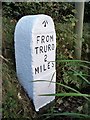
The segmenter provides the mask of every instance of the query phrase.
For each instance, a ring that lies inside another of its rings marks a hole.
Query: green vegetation
[[[32,3],[34,2],[30,3],[23,2],[25,3],[18,2],[20,3],[15,3],[5,2],[7,3],[3,3],[3,7],[2,32],[2,54],[4,58],[3,57],[2,72],[3,81],[2,102],[2,108],[3,118],[26,118],[30,120],[35,119],[45,119],[49,120],[54,119],[54,120],[59,118],[64,120],[65,119],[69,119],[80,118],[85,120],[90,118],[90,61],[90,50],[90,40],[89,42],[90,36],[90,23],[84,23],[84,28],[82,52],[82,60],[74,60],[76,59],[74,55],[75,43],[76,38],[77,40],[77,36],[74,32],[75,22],[77,21],[74,16],[75,11],[73,3],[55,3],[57,2],[51,3]],[[15,64],[14,55],[14,32],[15,26],[19,18],[20,19],[23,15],[32,14],[39,14],[41,13],[46,14],[51,16],[53,19],[55,23],[55,27],[57,36],[57,43],[56,60],[57,80],[56,84],[57,88],[56,100],[54,104],[47,109],[45,108],[39,112],[40,113],[35,112],[33,104],[31,100],[20,85],[16,76]],[[87,7],[85,11],[87,13],[84,15],[89,15],[86,11],[86,10],[90,10],[89,6],[88,5],[89,3],[87,3]],[[84,20],[87,22],[89,18],[87,17],[88,18]]]
[[[2,73],[3,79],[3,85],[2,83],[3,87],[2,92],[3,92],[2,97],[2,102],[3,102],[2,106],[3,118],[32,118],[30,119],[32,120],[32,119],[35,115],[35,112],[32,110],[35,108],[33,108],[31,100],[28,98],[23,89],[18,82],[16,75],[16,73],[14,67],[10,61],[10,63],[8,62],[3,61]]]

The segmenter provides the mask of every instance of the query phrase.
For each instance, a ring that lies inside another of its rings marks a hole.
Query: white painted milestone
[[[36,111],[37,111],[42,107],[49,103],[55,99],[55,96],[39,96],[42,94],[51,94],[55,93],[55,83],[49,82],[47,82],[44,80],[56,82],[55,65],[55,60],[56,42],[56,35],[53,21],[51,17],[46,15],[29,15],[21,18],[18,22],[15,29],[15,49],[16,67],[17,75],[19,80],[21,84],[24,88],[28,94],[31,99],[32,99],[35,106]],[[38,82],[31,82],[34,80],[42,80]]]

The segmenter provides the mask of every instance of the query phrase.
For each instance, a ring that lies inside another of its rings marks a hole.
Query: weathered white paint
[[[55,72],[55,62],[52,61],[55,61],[56,40],[56,35],[53,21],[51,17],[46,15],[29,15],[21,18],[17,24],[15,30],[15,51],[16,65],[17,75],[20,82],[25,89],[28,94],[31,99],[32,97],[35,107],[36,111],[40,110],[38,109],[44,106],[51,101],[55,99],[54,95],[49,97],[45,96],[38,96],[41,94],[48,94],[55,93],[55,83],[43,82],[32,82],[30,81],[37,80],[46,80],[51,81],[51,79],[53,75]],[[56,82],[56,76],[55,74],[52,80],[52,81]],[[53,62],[50,62],[51,61]]]

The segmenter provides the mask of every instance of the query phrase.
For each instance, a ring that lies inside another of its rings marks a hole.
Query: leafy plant
[[[84,69],[82,73],[80,67],[80,65],[81,67],[84,63],[84,66],[82,67],[86,67],[89,63],[90,65],[90,62],[89,61],[75,60],[56,60],[57,64],[61,64],[64,63],[64,66],[67,67],[68,70],[63,73],[63,75],[64,73],[67,77],[65,77],[63,76],[64,83],[63,81],[53,82],[51,77],[51,81],[52,82],[50,83],[58,85],[56,86],[58,87],[63,87],[63,91],[60,91],[60,90],[53,94],[42,94],[39,96],[55,96],[62,99],[62,100],[66,97],[80,97],[76,99],[78,100],[79,99],[85,98],[83,100],[84,104],[80,107],[79,105],[77,109],[78,110],[79,110],[78,112],[72,111],[73,112],[69,112],[63,111],[65,112],[59,112],[59,110],[56,114],[54,108],[51,114],[50,112],[47,114],[43,114],[49,118],[50,117],[57,116],[61,117],[59,116],[67,116],[73,118],[90,118],[89,112],[90,104],[90,95],[88,90],[88,94],[86,91],[82,91],[84,88],[84,90],[86,89],[87,91],[87,85],[90,89],[90,82],[86,77],[85,79],[85,75],[87,78],[87,74],[84,74],[85,70]],[[50,82],[50,81],[46,80],[37,80],[33,82],[37,82],[40,81],[43,82]],[[84,110],[85,106],[87,110],[88,108],[88,112],[87,112]],[[79,67],[77,67],[78,65]],[[70,70],[70,74],[69,72]],[[76,75],[76,79],[75,77]],[[68,77],[68,79],[66,78]],[[77,104],[77,101],[76,102]]]
[[[56,61],[57,61],[56,67],[57,71],[56,75],[57,79],[56,86],[57,84],[57,91],[56,96],[59,96],[56,100],[55,106],[48,110],[48,114],[43,114],[44,118],[46,119],[52,117],[56,118],[56,116],[60,118],[64,117],[65,118],[70,118],[70,117],[74,118],[89,119],[90,109],[90,104],[89,100],[90,92],[89,94],[90,88],[90,80],[89,82],[90,74],[89,76],[90,70],[90,63],[85,61],[71,60],[74,59],[74,43],[77,37],[74,33],[74,29],[76,20],[74,16],[75,11],[73,3],[49,2],[46,3],[42,2],[11,2],[3,2],[2,9],[2,17],[3,15],[2,24],[2,32],[3,36],[2,41],[3,47],[2,45],[3,53],[4,56],[7,60],[7,58],[11,61],[10,64],[3,63],[3,108],[2,110],[3,114],[3,118],[11,118],[9,117],[16,118],[28,118],[32,120],[32,119],[36,117],[36,114],[29,106],[32,106],[29,99],[27,99],[27,98],[24,91],[21,91],[22,89],[18,82],[16,77],[15,74],[15,66],[11,67],[9,66],[15,62],[13,61],[14,55],[14,50],[13,41],[14,29],[17,22],[21,17],[25,15],[44,14],[50,15],[53,19],[55,23],[56,32],[57,36],[57,57]],[[83,44],[82,59],[86,60],[90,60],[90,55],[85,52],[89,49],[87,49],[90,45],[89,39],[90,37],[90,28],[88,23],[84,25],[84,33],[83,37],[84,39]],[[90,2],[88,3],[87,4],[88,8],[85,8],[85,16],[90,15],[89,12],[89,6]],[[89,17],[88,16],[85,20],[85,21],[89,21]],[[52,76],[51,81],[52,83],[52,80],[53,76]],[[66,103],[69,101],[71,103]],[[41,120],[41,116],[37,115],[38,116],[40,117]]]

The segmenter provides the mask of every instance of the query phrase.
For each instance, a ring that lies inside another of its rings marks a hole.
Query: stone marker
[[[21,84],[24,88],[28,94],[31,99],[32,99],[35,106],[36,111],[37,111],[42,107],[54,100],[56,98],[53,96],[40,96],[38,95],[45,94],[51,94],[55,93],[55,83],[43,81],[35,82],[31,82],[34,80],[39,80],[56,81],[55,67],[55,59],[56,41],[56,35],[53,21],[51,17],[46,15],[29,15],[21,18],[18,22],[15,29],[15,51],[16,65],[17,75],[19,80]]]

